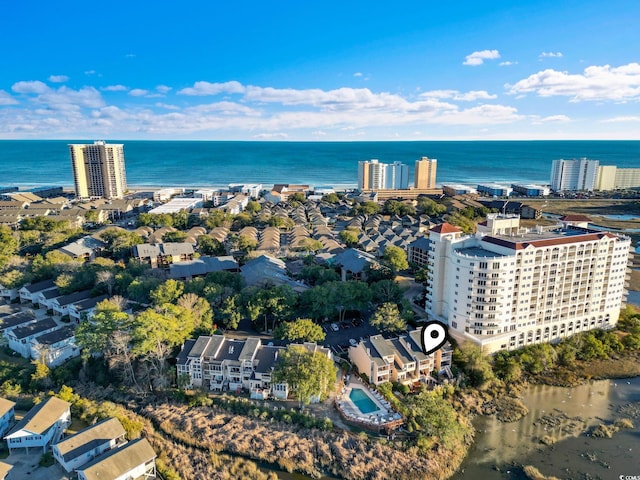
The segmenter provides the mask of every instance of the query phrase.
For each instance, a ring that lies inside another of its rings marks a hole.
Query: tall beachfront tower
[[[423,157],[415,162],[414,181],[414,187],[417,189],[434,189],[436,186],[436,176],[437,160],[426,157]]]
[[[409,170],[407,165],[400,162],[395,162],[391,164],[380,163],[376,158],[369,161],[360,161],[358,164],[358,190],[365,190],[408,189]]]
[[[96,141],[92,144],[70,144],[69,146],[74,178],[76,197],[81,198],[92,198],[96,197],[113,198],[122,198],[127,189],[123,144],[108,144],[104,141]]]
[[[584,158],[580,159],[574,159],[568,160],[562,159],[553,161],[551,176],[551,189],[555,191],[576,191],[593,190],[596,188],[599,162],[598,160],[590,160]]]
[[[429,233],[430,246],[427,259],[429,266],[426,294],[426,311],[430,317],[448,323],[450,334],[459,341],[469,340],[482,347],[486,353],[516,349],[526,345],[558,341],[575,333],[598,328],[609,329],[617,323],[620,309],[626,302],[629,258],[631,247],[630,237],[568,224],[527,229],[520,227],[518,215],[488,214],[487,221],[479,224],[476,235],[464,235],[461,230],[447,223],[432,228]]]

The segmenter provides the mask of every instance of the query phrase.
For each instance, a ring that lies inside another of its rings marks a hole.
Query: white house
[[[76,345],[74,331],[73,327],[64,327],[38,336],[30,340],[30,356],[35,360],[40,360],[46,365],[51,368],[59,366],[67,360],[76,357],[80,355],[80,348]]]
[[[51,332],[60,328],[53,319],[47,317],[45,319],[9,330],[5,330],[4,335],[7,339],[9,348],[19,353],[25,358],[30,358],[31,352],[31,346],[30,341],[37,336]]]
[[[47,290],[58,289],[53,280],[44,280],[46,281],[39,282],[21,287],[19,290],[19,294],[21,303],[36,303],[35,297],[37,293],[42,292]]]
[[[88,319],[92,317],[94,313],[96,305],[100,302],[109,298],[109,295],[102,295],[100,296],[91,298],[87,298],[67,305],[67,312],[71,320],[75,320],[78,324],[83,318],[83,316]]]
[[[34,295],[34,303],[37,303],[39,308],[47,310],[53,310],[53,302],[57,297],[62,296],[57,287],[56,288],[39,292]]]
[[[50,305],[54,315],[59,316],[64,316],[69,314],[69,306],[87,299],[90,298],[91,292],[90,290],[75,292],[52,299]]]
[[[4,435],[9,429],[15,421],[15,411],[14,413],[15,402],[2,398],[0,398],[0,435]]]
[[[7,301],[11,301],[19,297],[19,289],[16,287],[8,287],[4,285],[0,284],[0,298],[3,298],[9,300]]]
[[[0,315],[0,332],[11,330],[24,325],[36,322],[36,315],[30,310],[14,313],[4,316]]]
[[[80,468],[104,453],[125,443],[126,443],[125,436],[126,433],[119,420],[115,418],[109,418],[90,426],[71,436],[64,439],[52,446],[53,455],[57,462],[63,467],[66,472],[71,472]]]
[[[155,459],[157,455],[149,443],[145,438],[140,438],[130,442],[119,448],[113,449],[102,455],[83,467],[77,470],[78,480],[123,480],[147,478],[155,478],[156,473],[155,466]]]
[[[5,437],[9,451],[19,448],[40,448],[44,454],[50,445],[55,442],[61,437],[63,432],[71,423],[70,404],[56,397],[51,397],[33,407],[11,430]]]

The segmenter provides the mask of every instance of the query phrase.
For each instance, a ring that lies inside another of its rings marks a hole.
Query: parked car
[[[339,331],[339,328],[337,324],[336,323],[332,323],[330,326],[330,327],[332,331],[337,331],[335,332]]]
[[[356,347],[358,344],[356,340],[354,339],[349,339],[349,344],[354,347]]]

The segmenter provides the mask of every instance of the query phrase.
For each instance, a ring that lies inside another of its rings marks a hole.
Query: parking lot
[[[333,322],[338,325],[339,331],[333,331],[330,327],[331,323],[326,323],[322,325],[324,331],[326,335],[323,345],[330,347],[336,355],[348,351],[349,344],[349,340],[353,339],[358,342],[362,339],[379,333],[376,328],[361,320],[346,320],[342,322]]]
[[[8,480],[22,480],[26,479],[37,480],[69,480],[70,477],[64,471],[57,463],[49,467],[43,467],[38,464],[42,456],[42,450],[35,448],[26,453],[23,451],[11,453],[8,457],[2,460],[4,462],[13,466],[6,478]]]

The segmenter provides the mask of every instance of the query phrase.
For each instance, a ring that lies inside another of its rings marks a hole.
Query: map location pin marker
[[[439,321],[433,320],[426,323],[423,327],[421,337],[423,351],[425,355],[429,355],[442,347],[448,339],[448,329],[446,325]]]

